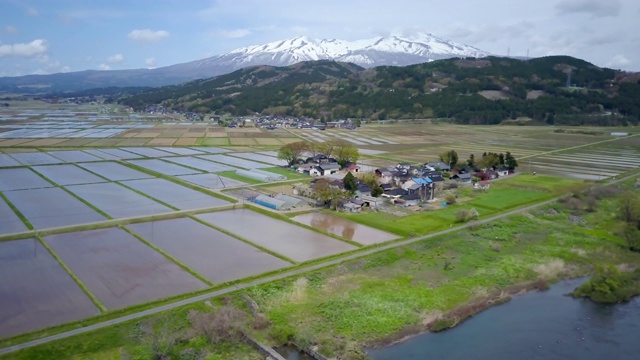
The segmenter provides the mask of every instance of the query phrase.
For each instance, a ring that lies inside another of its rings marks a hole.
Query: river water
[[[428,333],[417,336],[403,343],[379,349],[368,350],[369,356],[375,360],[434,359],[510,359],[527,360],[570,359],[591,360],[610,359],[615,360],[640,359],[640,298],[636,297],[629,303],[610,306],[598,305],[584,299],[575,299],[564,295],[570,292],[585,279],[564,281],[543,292],[536,292],[516,297],[509,302],[489,309],[473,317],[455,328],[439,333]]]

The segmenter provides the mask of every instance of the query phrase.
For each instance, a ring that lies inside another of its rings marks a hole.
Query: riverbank
[[[545,207],[411,245],[377,254],[362,260],[344,263],[337,267],[250,289],[246,293],[254,299],[273,326],[258,333],[274,345],[293,340],[306,346],[312,346],[324,355],[352,359],[366,358],[361,349],[368,346],[382,346],[404,340],[422,332],[447,328],[516,294],[564,279],[589,275],[597,264],[619,265],[640,264],[640,255],[627,250],[624,240],[615,234],[618,192],[599,195],[596,207],[587,211],[578,207],[578,201],[555,203]]]
[[[346,359],[362,359],[366,357],[363,347],[408,334],[408,329],[429,329],[429,325],[446,314],[473,314],[497,302],[479,300],[526,290],[520,287],[541,280],[552,282],[563,278],[590,274],[594,264],[640,264],[639,254],[628,251],[623,240],[615,234],[617,194],[612,193],[599,199],[592,212],[579,208],[576,201],[557,203],[487,223],[474,225],[467,229],[449,233],[293,277],[252,287],[213,301],[213,308],[231,305],[251,315],[246,325],[257,340],[275,347],[292,340],[304,347],[311,347],[324,355]],[[105,354],[130,354],[142,345],[129,336],[143,323],[138,321],[49,344],[15,353],[10,358],[32,359],[37,358],[107,358]],[[205,342],[185,336],[185,340],[174,345],[173,353],[190,350],[216,351],[217,358],[255,359],[253,350],[241,344],[212,347]],[[167,313],[167,323],[180,322],[187,333],[189,325],[184,319],[189,310],[211,311],[212,306],[201,304]],[[255,303],[248,307],[246,295]]]
[[[628,303],[613,305],[601,305],[585,299],[577,299],[566,295],[587,279],[580,278],[557,282],[545,291],[528,293],[517,297],[505,304],[491,308],[471,318],[463,324],[448,331],[437,333],[424,333],[400,344],[377,349],[367,349],[369,357],[376,360],[411,359],[518,359],[525,360],[548,359],[572,359],[595,360],[607,358],[614,354],[616,359],[625,360],[636,359],[640,346],[636,339],[637,324],[640,320],[640,299],[636,298]]]
[[[491,295],[480,298],[474,299],[458,307],[451,311],[441,315],[429,322],[404,328],[399,332],[388,337],[364,345],[365,348],[372,349],[381,348],[396,345],[402,343],[427,332],[441,332],[462,324],[468,319],[481,312],[491,308],[505,303],[511,301],[513,297],[525,294],[534,291],[543,291],[547,289],[550,284],[545,280],[538,280],[510,286]]]

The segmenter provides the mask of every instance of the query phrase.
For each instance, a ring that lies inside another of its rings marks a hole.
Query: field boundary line
[[[108,310],[86,286],[68,266],[58,255],[46,242],[41,235],[38,234],[34,236],[41,244],[52,256],[69,275],[76,283],[81,289],[90,299],[93,303],[99,310],[103,314],[107,312]]]
[[[110,326],[141,318],[213,298],[267,283],[335,265],[399,247],[413,244],[428,239],[444,235],[471,227],[476,226],[541,207],[555,202],[567,194],[565,194],[535,204],[519,208],[484,219],[468,223],[433,233],[363,250],[353,254],[302,268],[286,271],[279,274],[265,277],[213,291],[186,299],[142,311],[117,318],[75,329],[14,345],[0,349],[0,355],[6,354],[20,350],[100,329]],[[604,184],[591,187],[595,188],[609,186],[637,176],[637,172]]]
[[[120,225],[119,228],[128,233],[135,238],[141,242],[155,251],[159,253],[171,261],[193,276],[202,281],[210,287],[215,285],[211,281],[206,278],[177,259],[139,234],[134,231],[130,229],[125,225]]]

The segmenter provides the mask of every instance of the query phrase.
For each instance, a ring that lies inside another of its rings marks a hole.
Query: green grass
[[[548,207],[527,215],[515,215],[498,221],[423,241],[412,245],[379,253],[360,260],[344,263],[339,267],[318,271],[295,278],[260,286],[246,291],[260,306],[275,326],[262,336],[277,342],[281,334],[292,336],[298,341],[320,345],[320,353],[329,356],[338,356],[344,343],[354,342],[361,344],[372,343],[393,335],[408,327],[421,328],[421,323],[435,314],[450,311],[476,298],[499,292],[510,286],[540,279],[553,281],[563,277],[583,275],[589,272],[593,263],[638,263],[638,256],[624,249],[620,238],[603,238],[596,233],[586,234],[567,220],[567,211],[551,216],[546,215]],[[605,205],[598,213],[600,217],[612,217]]]
[[[310,176],[298,173],[287,168],[277,167],[272,167],[268,168],[264,168],[260,170],[262,170],[271,172],[277,174],[286,176],[288,179],[293,180],[297,179],[304,180],[309,180]]]
[[[545,200],[554,196],[547,193],[522,189],[501,188],[503,189],[490,189],[482,193],[470,201],[465,204],[472,206],[477,206],[493,210],[504,211],[520,206]]]
[[[238,175],[237,175],[235,170],[230,170],[226,171],[218,172],[216,174],[235,180],[244,182],[245,183],[254,185],[257,184],[264,184],[263,182],[258,180]]]
[[[28,220],[15,206],[1,191],[0,194],[0,198],[5,201],[5,202],[16,215],[25,225],[29,230],[33,230],[35,228],[34,227]]]
[[[587,185],[584,181],[573,179],[552,176],[542,175],[520,174],[514,176],[496,181],[491,182],[491,188],[494,189],[508,188],[527,189],[538,191],[545,191],[554,194],[560,194]]]

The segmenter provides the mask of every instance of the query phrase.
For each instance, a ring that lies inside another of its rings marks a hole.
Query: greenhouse
[[[252,169],[249,171],[265,175],[270,176],[277,180],[278,181],[283,181],[289,179],[284,175],[282,175],[258,169]]]
[[[295,197],[284,194],[278,194],[274,196],[274,198],[285,202],[292,207],[302,207],[309,204],[306,201]]]
[[[272,182],[277,181],[277,174],[265,173],[259,173],[254,170],[248,171],[250,170],[237,170],[236,175],[256,180],[264,182]]]
[[[290,204],[289,204],[284,201],[265,195],[259,195],[252,200],[252,201],[257,204],[273,209],[278,210],[287,210],[291,208]]]

